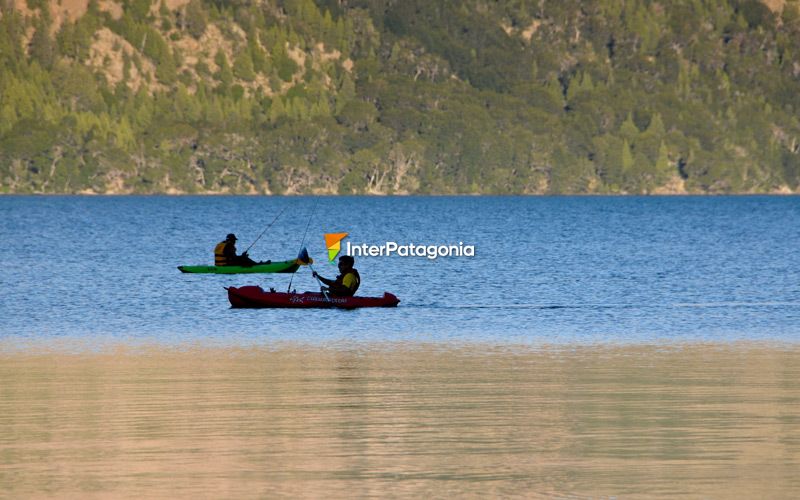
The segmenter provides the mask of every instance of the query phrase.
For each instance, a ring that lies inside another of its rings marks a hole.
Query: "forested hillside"
[[[800,8],[797,0],[558,0],[0,0],[0,193],[685,193],[797,192],[800,181]]]

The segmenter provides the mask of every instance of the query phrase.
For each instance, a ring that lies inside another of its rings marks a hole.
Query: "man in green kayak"
[[[258,264],[258,263],[249,258],[247,251],[243,252],[240,256],[236,254],[235,242],[237,241],[235,234],[227,234],[226,240],[217,244],[214,250],[215,262],[215,266],[240,266],[249,267]]]
[[[338,266],[340,273],[334,281],[318,275],[314,270],[313,276],[328,286],[327,291],[330,295],[344,297],[354,296],[360,284],[360,276],[358,272],[354,267],[354,257],[347,255],[343,255],[339,257]]]

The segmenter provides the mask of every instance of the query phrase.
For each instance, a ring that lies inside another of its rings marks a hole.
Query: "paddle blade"
[[[309,265],[313,263],[313,259],[309,256],[307,249],[304,247],[299,253],[297,258],[296,260],[297,264],[302,265]]]

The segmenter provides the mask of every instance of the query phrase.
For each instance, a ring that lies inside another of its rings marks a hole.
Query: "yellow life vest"
[[[215,266],[225,266],[229,264],[227,258],[224,254],[225,249],[228,241],[222,241],[215,246],[214,252]]]
[[[342,284],[346,287],[351,290],[352,294],[355,294],[358,289],[360,285],[360,277],[358,271],[354,269],[349,270],[342,279]]]

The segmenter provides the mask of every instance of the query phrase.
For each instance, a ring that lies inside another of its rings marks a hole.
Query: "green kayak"
[[[184,273],[224,274],[238,274],[261,273],[294,273],[300,267],[295,258],[291,260],[274,262],[268,262],[247,267],[243,266],[205,266],[201,265],[195,266],[178,266],[179,270]]]

